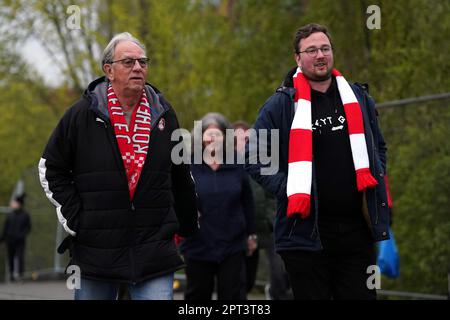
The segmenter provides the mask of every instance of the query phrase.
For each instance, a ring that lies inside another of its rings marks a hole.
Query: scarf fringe
[[[390,191],[390,189],[389,185],[388,178],[387,174],[385,174],[384,179],[387,196],[388,206],[390,208],[392,208],[392,199]]]
[[[371,188],[375,187],[378,183],[374,177],[373,177],[368,168],[363,168],[365,169],[360,169],[356,171],[357,188],[359,191],[363,191],[367,189],[367,188]]]
[[[288,197],[288,201],[287,216],[291,217],[295,214],[300,214],[301,218],[305,219],[309,216],[310,212],[310,195],[298,193],[292,195]]]

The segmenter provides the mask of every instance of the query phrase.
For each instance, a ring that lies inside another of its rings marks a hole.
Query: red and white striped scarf
[[[126,121],[123,110],[111,84],[109,84],[107,92],[108,104],[108,109],[111,121],[114,127],[116,138],[122,158],[126,173],[130,195],[130,199],[133,199],[134,195],[146,158],[148,152],[151,128],[151,115],[150,108],[144,88],[140,100],[139,105],[134,108],[131,118],[129,127]]]
[[[295,113],[290,132],[289,147],[287,190],[288,201],[287,216],[290,217],[297,213],[303,218],[308,217],[310,212],[310,196],[312,180],[312,128],[311,105],[311,89],[308,81],[303,74],[299,67],[293,78],[294,86],[296,93],[294,98],[295,106]],[[356,173],[357,189],[360,191],[377,186],[377,182],[370,172],[368,155],[364,132],[364,127],[361,109],[356,97],[347,81],[335,68],[331,74],[336,77],[337,86],[342,101],[347,122],[352,155]]]

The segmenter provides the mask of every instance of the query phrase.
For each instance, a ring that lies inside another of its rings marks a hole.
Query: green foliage
[[[12,189],[24,169],[32,165],[36,165],[49,135],[59,117],[69,102],[70,96],[65,88],[51,89],[42,85],[42,78],[29,78],[26,71],[29,70],[19,56],[11,53],[0,46],[0,64],[5,70],[0,73],[0,89],[2,93],[2,98],[0,102],[0,111],[2,115],[0,119],[0,164],[1,170],[0,197],[0,203],[7,204]]]
[[[261,105],[282,81],[286,72],[295,65],[291,41],[297,28],[309,22],[326,24],[331,31],[336,66],[350,81],[369,82],[371,95],[379,102],[449,91],[450,85],[450,62],[448,58],[450,31],[450,2],[425,0],[372,1],[364,0],[334,0],[300,1],[288,0],[238,1],[226,0],[106,1],[82,0],[77,2],[81,9],[81,30],[71,31],[65,27],[66,9],[71,1],[39,0],[27,1],[5,1],[0,11],[2,25],[0,39],[0,88],[2,95],[0,102],[0,204],[6,204],[14,184],[25,168],[36,165],[48,137],[60,116],[79,96],[90,80],[100,75],[101,50],[115,33],[128,31],[145,43],[151,62],[148,80],[162,91],[173,105],[183,126],[190,129],[196,119],[211,111],[223,112],[231,121],[242,119],[252,123]],[[438,294],[447,294],[447,274],[450,268],[449,169],[450,145],[448,141],[450,113],[449,100],[443,100],[391,109],[381,109],[379,120],[388,145],[388,170],[394,202],[394,229],[401,257],[401,277],[395,280],[384,279],[382,288]],[[66,78],[59,88],[47,88],[29,67],[14,50],[29,36],[46,46],[50,54],[60,57],[58,66]],[[39,218],[32,235],[36,246],[32,255],[51,247],[46,236],[53,237],[53,221]],[[374,4],[381,8],[381,30],[369,30],[366,26],[366,7]],[[51,210],[38,204],[32,211]],[[41,229],[47,231],[40,239]]]
[[[22,177],[28,194],[25,209],[29,212],[31,217],[32,229],[27,239],[26,262],[26,271],[44,270],[53,268],[57,243],[55,242],[58,223],[55,208],[48,200],[44,193],[38,179],[38,170],[36,165],[23,172]],[[68,256],[62,256],[59,268],[65,268],[68,262]]]
[[[220,111],[233,120],[241,118],[251,121],[256,116],[257,108],[276,87],[281,82],[284,71],[293,62],[290,52],[289,41],[292,31],[292,24],[295,20],[295,9],[291,12],[290,7],[280,6],[280,1],[264,1],[263,5],[256,1],[237,2],[233,5],[227,7],[227,1],[223,1],[224,5],[215,6],[204,1],[173,1],[152,2],[148,11],[149,29],[144,38],[153,61],[149,73],[150,80],[163,90],[176,109],[181,122],[186,128],[191,128],[194,120],[202,117],[207,111]],[[277,16],[271,13],[278,10]]]

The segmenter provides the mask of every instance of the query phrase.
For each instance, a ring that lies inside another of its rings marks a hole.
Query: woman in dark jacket
[[[240,299],[246,298],[239,292],[242,285],[246,254],[248,237],[255,234],[253,198],[248,178],[241,164],[236,164],[233,145],[226,147],[225,131],[231,127],[223,115],[215,113],[208,113],[202,120],[202,162],[191,166],[191,170],[194,178],[198,197],[199,218],[200,230],[196,235],[185,239],[180,248],[185,258],[186,265],[187,287],[185,296],[186,300],[205,299],[211,299],[214,288],[215,279],[217,278],[217,294],[219,300]],[[225,161],[227,150],[233,154],[232,161]],[[194,133],[194,143],[201,143],[195,140],[197,138]]]

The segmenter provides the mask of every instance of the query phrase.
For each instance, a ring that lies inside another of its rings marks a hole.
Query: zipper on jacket
[[[110,132],[108,129],[108,124],[104,120],[99,117],[96,117],[96,121],[99,122],[103,123],[106,133],[108,140],[109,141],[112,148],[113,152],[119,152],[119,156],[120,160],[122,160],[120,156],[120,150],[117,150],[118,148],[116,149],[116,145],[113,138],[115,138],[114,132],[110,133]],[[118,167],[119,168],[123,168],[124,170],[124,176],[127,181],[127,179],[124,166],[122,161],[117,162],[117,157],[114,157],[114,158]],[[127,184],[128,186],[128,181]]]
[[[370,130],[369,131],[372,144],[371,152],[372,154],[372,158],[371,167],[373,170],[372,169],[371,173],[376,172],[375,161],[375,143],[373,134],[372,129],[370,116],[367,111],[366,114],[368,118],[368,126]],[[378,205],[377,194],[376,189],[376,187],[374,191],[375,205],[375,218],[374,225],[377,225],[379,220]],[[365,96],[363,100],[364,102],[364,109],[367,110],[367,106],[368,104]],[[366,196],[367,207],[370,215],[369,205],[367,197]],[[377,175],[375,173],[375,179],[377,179]],[[364,113],[363,109],[361,111]],[[363,116],[363,121],[364,119],[364,114]],[[366,194],[367,196],[367,191]]]
[[[133,251],[135,243],[135,232],[134,227],[130,227],[129,232],[130,232],[129,237],[129,256],[130,260],[131,280],[133,285],[136,284],[135,277],[135,268],[134,253]],[[132,213],[132,217],[133,223],[134,225],[135,211],[135,207],[133,201],[131,201],[130,205],[130,209]]]
[[[373,134],[371,129],[370,131],[370,133],[372,144],[372,167],[374,171],[376,171],[375,164],[375,146]],[[377,225],[378,223],[379,218],[378,209],[378,204],[376,188],[375,188],[374,192],[375,202],[375,214],[376,212],[375,220],[374,224]]]
[[[112,132],[108,129],[108,125],[104,122],[104,126],[106,131],[107,138],[109,142],[113,152],[116,156],[113,156],[114,160],[116,163],[117,168],[121,168],[123,172],[123,179],[125,179],[125,182],[128,187],[128,179],[126,175],[126,171],[121,157],[119,148],[116,142],[114,132]]]
[[[136,284],[135,277],[135,268],[133,252],[132,253],[133,248],[134,247],[130,246],[129,251],[130,265],[131,277],[131,282],[134,286]]]
[[[291,238],[293,230],[294,230],[296,225],[297,219],[297,217],[298,219],[297,214],[294,219],[295,219],[293,224],[289,233],[289,236],[287,237]]]
[[[133,285],[137,284],[136,283],[135,278],[135,267],[133,251],[134,239],[134,232],[130,232],[128,236],[129,246],[130,272],[130,280]],[[99,117],[96,117],[96,122],[103,123],[107,137],[114,154],[115,153],[119,152],[119,158],[120,156],[120,150],[118,150],[118,146],[114,140],[115,136],[113,131],[112,134],[108,128],[108,124],[104,120]],[[123,175],[126,182],[127,188],[128,186],[127,178],[123,162],[124,161],[118,161],[117,154],[114,157],[114,159],[118,168],[123,168]],[[131,200],[130,209],[134,214],[135,208],[134,204]]]
[[[319,213],[318,206],[318,200],[317,187],[315,177],[316,177],[315,170],[314,161],[312,164],[312,189],[314,197],[314,201],[315,219],[313,230],[310,237],[314,239],[314,235],[316,235],[320,245],[320,248],[323,249],[323,246],[321,241],[320,236],[318,225],[318,217]]]

